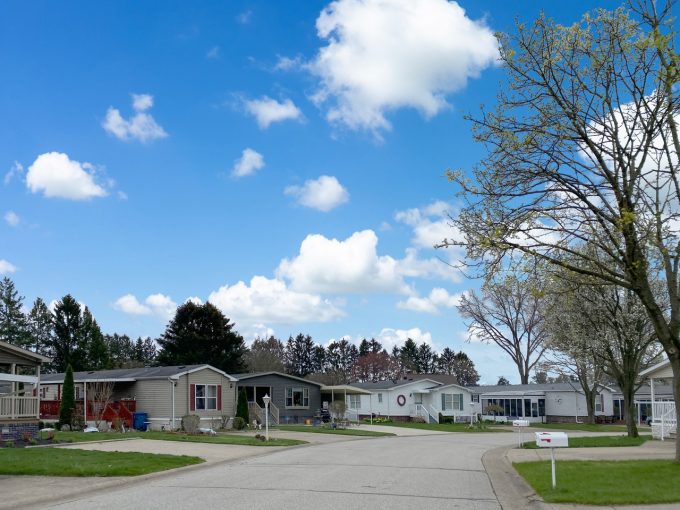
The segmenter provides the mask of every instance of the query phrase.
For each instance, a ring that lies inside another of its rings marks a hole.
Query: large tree
[[[539,280],[535,274],[522,275],[513,273],[491,278],[485,282],[481,289],[481,295],[471,292],[463,296],[457,309],[466,322],[470,338],[474,338],[482,342],[496,344],[511,358],[517,368],[521,384],[528,384],[531,371],[540,360],[545,350],[545,334],[543,322],[543,310],[545,301]]]
[[[290,336],[286,344],[285,351],[285,364],[287,373],[297,376],[302,377],[306,376],[314,371],[314,349],[315,345],[311,336],[300,333],[296,337]]]
[[[158,342],[160,349],[158,356],[158,363],[168,365],[209,364],[228,373],[240,372],[243,368],[244,356],[246,350],[243,337],[233,330],[234,326],[213,304],[207,303],[201,305],[188,301],[177,308],[174,318],[170,322]]]
[[[8,277],[4,277],[0,282],[0,340],[22,347],[27,348],[31,347],[31,336],[28,328],[27,319],[22,310],[22,305],[24,298],[16,289],[13,281]]]
[[[51,312],[45,303],[41,298],[36,298],[32,307],[27,317],[28,330],[31,338],[31,345],[32,349],[41,354],[50,357],[50,347],[52,343],[54,334],[54,319]]]
[[[582,22],[565,27],[543,16],[529,24],[518,23],[514,35],[500,35],[500,58],[509,80],[501,87],[495,109],[473,119],[476,138],[488,151],[471,180],[452,170],[449,177],[463,188],[467,202],[455,225],[462,230],[468,256],[479,261],[485,271],[494,271],[507,262],[508,254],[523,252],[635,292],[642,303],[673,368],[676,402],[680,395],[680,187],[678,159],[680,148],[678,84],[679,74],[671,1],[637,0],[616,11],[601,10],[583,17]],[[595,244],[602,257],[595,258],[573,247],[586,241]],[[586,265],[563,260],[564,252],[587,261]],[[655,294],[654,281],[662,279],[664,296]],[[676,445],[676,459],[680,461],[680,440]],[[680,420],[680,404],[675,407]]]
[[[50,347],[53,356],[51,368],[58,372],[64,372],[69,364],[74,371],[88,370],[87,361],[87,351],[83,327],[83,319],[80,304],[69,294],[56,303],[54,310],[54,336]]]
[[[248,372],[259,372],[274,371],[285,372],[284,359],[284,346],[282,342],[273,335],[266,339],[256,338],[250,347],[246,355],[246,364]]]
[[[82,339],[86,355],[85,365],[87,370],[101,370],[111,368],[111,358],[108,346],[97,322],[94,318],[88,307],[84,307],[82,318]]]

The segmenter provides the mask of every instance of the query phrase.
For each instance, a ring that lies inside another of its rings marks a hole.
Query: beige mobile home
[[[153,429],[178,429],[181,424],[181,417],[188,414],[200,415],[203,427],[216,426],[223,417],[233,417],[235,412],[236,382],[235,378],[212,366],[204,364],[198,365],[151,367],[82,372],[74,372],[74,379],[76,394],[76,410],[83,415],[86,422],[93,422],[96,404],[93,400],[92,391],[96,383],[113,382],[113,394],[104,414],[104,421],[110,421],[118,417],[128,426],[132,426],[134,413],[147,413],[146,424]],[[64,373],[44,375],[41,382],[41,419],[57,419],[64,377]]]

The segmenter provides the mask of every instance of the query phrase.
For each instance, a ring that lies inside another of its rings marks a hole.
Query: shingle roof
[[[74,381],[103,380],[101,379],[113,380],[130,381],[144,379],[161,379],[180,375],[197,369],[206,368],[217,369],[206,364],[201,364],[197,365],[164,366],[154,367],[143,367],[137,368],[74,372]],[[58,383],[64,381],[64,373],[58,373],[56,374],[43,374],[41,377],[41,383]]]
[[[494,394],[507,393],[515,393],[522,392],[522,393],[534,391],[541,392],[551,391],[556,392],[568,392],[581,391],[579,383],[554,383],[550,384],[498,385],[477,386],[467,388],[473,393],[478,394],[492,393]]]
[[[378,390],[382,389],[387,390],[402,386],[427,380],[429,378],[422,378],[420,379],[403,379],[393,380],[373,381],[358,383],[352,383],[353,386],[364,389],[373,390]],[[432,387],[438,386],[442,383],[433,380],[429,380],[432,382]]]
[[[316,385],[322,388],[323,384],[319,382],[280,372],[274,371],[270,371],[266,372],[257,372],[249,373],[233,374],[231,375],[239,381],[258,377],[271,375],[275,375],[315,385]]]

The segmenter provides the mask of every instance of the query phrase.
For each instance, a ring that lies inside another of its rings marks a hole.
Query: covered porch
[[[15,439],[29,432],[33,437],[37,432],[40,408],[40,396],[37,391],[40,381],[42,363],[50,362],[48,358],[28,350],[0,341],[0,439]]]
[[[668,359],[641,372],[640,376],[644,379],[648,379],[650,383],[650,396],[649,409],[651,412],[651,418],[652,436],[662,440],[675,438],[677,430],[676,403],[675,399],[661,398],[657,395],[656,388],[659,384],[670,383],[675,379]],[[642,404],[637,401],[639,410]]]
[[[322,405],[324,409],[328,409],[329,405],[337,399],[346,403],[346,409],[344,419],[349,422],[359,422],[360,418],[358,410],[362,408],[361,402],[362,396],[368,396],[369,417],[372,423],[373,418],[372,397],[372,393],[367,390],[350,385],[330,385],[321,387]]]

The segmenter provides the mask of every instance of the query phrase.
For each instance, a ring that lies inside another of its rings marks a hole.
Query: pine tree
[[[63,386],[62,387],[61,400],[59,412],[59,425],[67,425],[71,426],[72,422],[75,403],[75,392],[73,370],[70,364],[69,364],[66,369]]]
[[[243,369],[246,347],[242,336],[233,330],[234,325],[215,306],[210,303],[199,305],[189,301],[178,307],[175,316],[170,322],[158,342],[160,349],[158,356],[158,362],[166,365],[182,365],[207,363],[228,373],[238,372]]]
[[[54,333],[54,323],[53,316],[46,304],[41,298],[37,298],[34,303],[32,308],[28,315],[27,320],[28,329],[31,339],[31,348],[40,354],[51,357],[51,345],[53,341]]]
[[[25,348],[29,348],[31,344],[31,338],[28,327],[27,319],[22,310],[22,305],[24,297],[19,295],[12,280],[5,276],[0,282],[0,340],[12,344]]]
[[[83,320],[80,305],[71,295],[66,295],[56,304],[54,314],[54,337],[51,344],[53,357],[52,368],[57,372],[63,372],[69,364],[76,371],[87,370],[87,354],[83,336]]]
[[[82,340],[86,355],[85,368],[88,370],[101,370],[111,368],[111,359],[109,350],[98,324],[92,315],[88,307],[83,310],[82,331]]]

